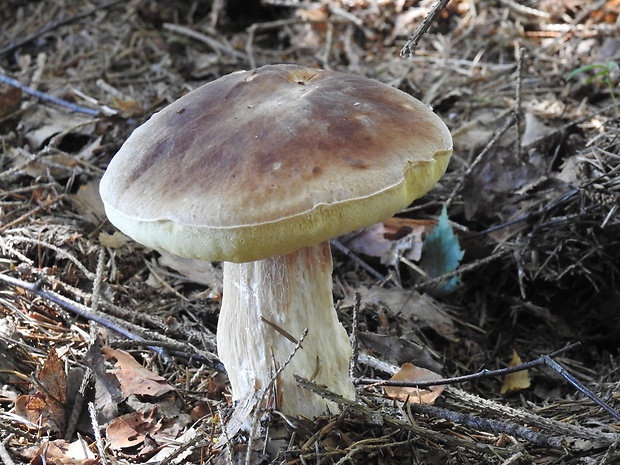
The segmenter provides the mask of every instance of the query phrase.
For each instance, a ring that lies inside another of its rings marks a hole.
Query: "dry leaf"
[[[192,282],[203,285],[215,290],[221,289],[223,280],[221,269],[217,269],[209,262],[202,260],[186,258],[168,252],[162,251],[158,260],[158,264],[175,270],[186,277]]]
[[[555,178],[567,184],[573,184],[578,185],[580,181],[579,177],[579,173],[581,166],[584,161],[584,157],[581,155],[576,155],[566,158],[560,168],[559,172],[554,172],[553,175]]]
[[[17,127],[18,118],[9,118],[12,114],[17,112],[21,108],[22,93],[21,89],[10,86],[0,85],[0,133],[8,134],[11,131]]]
[[[204,401],[200,401],[191,409],[190,413],[192,421],[197,421],[203,418],[210,416],[214,414],[214,410],[208,402]]]
[[[124,399],[132,394],[139,395],[146,395],[158,397],[176,388],[168,384],[164,378],[154,373],[140,364],[127,352],[110,348],[107,346],[101,350],[106,360],[116,359],[116,366],[111,372],[119,379]]]
[[[94,225],[100,224],[106,217],[103,203],[99,194],[99,179],[92,179],[92,180],[80,186],[76,194],[72,195],[71,199],[78,214],[82,218]]]
[[[527,370],[511,373],[506,376],[500,392],[504,394],[529,388],[531,384],[531,379]],[[513,367],[522,364],[522,361],[516,351],[513,351],[512,359],[508,366]]]
[[[27,121],[24,121],[25,129],[25,138],[30,148],[35,151],[43,147],[46,142],[54,136],[74,128],[79,128],[79,134],[89,135],[94,133],[94,126],[81,126],[87,119],[86,115],[77,114],[72,114],[48,106],[40,105],[36,105],[28,115]]]
[[[609,0],[602,4],[598,4],[599,8],[591,13],[591,18],[595,24],[606,23],[612,25],[616,24],[619,16],[620,16],[620,0]]]
[[[477,216],[492,217],[515,208],[512,204],[519,201],[521,197],[515,198],[515,193],[525,186],[531,186],[540,181],[545,174],[548,162],[536,152],[529,155],[526,160],[521,160],[512,148],[508,149],[500,146],[489,151],[485,162],[478,165],[468,176],[463,187],[463,192],[465,215],[468,220]],[[502,209],[498,209],[498,205],[503,205]]]
[[[67,401],[67,379],[63,363],[59,358],[56,350],[52,348],[38,376],[38,388],[34,395],[23,395],[18,397],[15,403],[15,413],[36,424],[40,423],[51,432],[62,434],[65,430],[66,424],[66,414],[65,409]]]
[[[25,166],[21,166],[27,161],[26,155],[28,153],[24,151],[18,152],[12,149],[13,167],[19,166],[22,172],[33,178],[43,176],[47,176],[49,172],[54,176],[59,177],[68,176],[80,166],[77,161],[73,156],[63,153],[54,154],[39,157],[37,161],[32,161]],[[33,154],[28,154],[31,159]]]
[[[464,122],[460,127],[455,128],[452,132],[454,147],[467,152],[475,150],[485,146],[492,137],[495,132],[504,122],[500,120],[497,109],[482,107],[475,110]]]
[[[423,234],[430,232],[437,221],[425,220],[417,220],[405,218],[392,218],[385,221],[347,235],[343,239],[343,243],[354,252],[377,258],[386,266],[397,266],[401,256],[413,261],[418,261],[421,256]]]
[[[446,386],[440,385],[425,388],[411,387],[400,387],[388,386],[384,387],[385,394],[391,398],[414,403],[431,404],[439,397]],[[389,381],[395,381],[413,383],[427,381],[436,381],[445,379],[441,375],[426,369],[417,367],[410,363],[406,363],[401,366],[398,372],[391,377]]]
[[[4,118],[17,111],[21,107],[22,92],[19,88],[10,86],[0,85],[0,118]]]
[[[98,237],[100,244],[105,247],[109,247],[115,249],[121,248],[125,246],[131,239],[127,236],[119,231],[115,231],[112,235],[105,232],[101,232]]]
[[[179,449],[183,448],[183,444],[189,443],[193,439],[197,437],[199,433],[195,428],[189,428],[174,442],[167,441],[168,444],[154,456],[152,458],[150,462],[153,463],[159,463],[163,461],[171,455],[175,453],[175,458],[172,463],[187,463],[183,461],[187,459],[192,452],[192,448],[187,448],[179,453]]]
[[[115,96],[111,106],[120,112],[120,115],[124,118],[136,118],[140,117],[144,115],[144,110],[141,105],[137,101],[133,100],[128,100],[120,98]]]
[[[457,330],[452,319],[444,310],[441,304],[431,297],[427,295],[422,295],[414,291],[403,289],[386,289],[378,287],[374,287],[369,289],[363,288],[357,289],[364,304],[372,304],[384,307],[390,310],[391,315],[400,317],[411,322],[413,326],[417,329],[429,327],[443,337],[453,341],[456,337]]]
[[[94,399],[98,420],[101,424],[105,424],[118,416],[118,404],[122,401],[123,397],[120,384],[116,376],[112,373],[108,373],[104,361],[101,351],[101,341],[99,335],[88,349],[84,357],[84,362],[92,371],[95,381],[95,399]]]
[[[547,136],[554,131],[554,129],[544,124],[542,120],[529,111],[525,113],[523,133],[521,137],[521,146],[525,147]]]
[[[44,365],[39,374],[38,378],[47,393],[58,403],[63,405],[67,402],[66,391],[67,379],[63,363],[59,358],[56,349],[52,348]]]
[[[106,429],[106,435],[111,448],[117,450],[125,448],[134,447],[143,443],[147,434],[152,435],[159,427],[155,419],[155,410],[154,408],[148,413],[139,412],[123,415],[112,420]]]
[[[311,21],[315,22],[326,21],[329,15],[329,12],[326,6],[322,5],[317,6],[313,5],[312,7],[308,8],[300,8],[296,10],[296,16],[305,21]]]
[[[105,150],[103,143],[102,145],[103,136],[98,136],[93,140],[85,145],[75,154],[75,158],[84,161],[89,161]]]
[[[88,447],[82,440],[77,440],[73,443],[69,443],[63,440],[50,441],[44,440],[39,448],[30,462],[31,465],[92,465],[99,463],[95,456]]]

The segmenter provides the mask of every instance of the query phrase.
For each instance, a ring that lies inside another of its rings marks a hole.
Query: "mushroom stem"
[[[333,304],[332,287],[332,261],[329,243],[325,242],[316,246],[303,248],[291,254],[276,256],[257,261],[238,264],[226,262],[224,268],[223,298],[217,333],[218,353],[227,370],[232,389],[233,400],[243,400],[260,390],[267,389],[274,374],[289,358],[304,330],[309,330],[300,347],[274,384],[267,406],[275,407],[286,415],[311,417],[338,410],[336,405],[298,386],[293,375],[309,378],[350,399],[355,398],[355,391],[348,371],[351,349],[347,333],[339,321]]]

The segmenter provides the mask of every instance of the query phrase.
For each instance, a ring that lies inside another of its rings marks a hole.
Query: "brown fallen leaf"
[[[504,394],[529,388],[531,384],[531,379],[527,370],[511,373],[506,376],[500,392]],[[516,351],[513,350],[513,355],[509,365],[511,367],[522,364],[522,360]]]
[[[37,161],[28,162],[28,159],[33,159],[35,155],[24,150],[11,149],[10,152],[14,167],[21,167],[22,172],[33,178],[44,176],[48,173],[58,177],[65,177],[69,175],[75,170],[79,168],[79,165],[75,158],[68,154],[60,153],[37,157]]]
[[[22,92],[20,88],[4,85],[0,85],[0,119],[3,119],[20,109],[22,97]]]
[[[159,424],[155,418],[155,407],[150,412],[146,413],[142,412],[136,412],[123,415],[112,420],[106,429],[106,433],[107,439],[111,448],[116,450],[138,446],[144,442],[147,434],[152,436],[159,428]]]
[[[441,394],[446,386],[440,385],[425,388],[385,386],[384,390],[387,396],[391,398],[413,403],[432,404]],[[441,375],[426,369],[417,367],[410,363],[406,363],[401,366],[398,372],[391,377],[390,381],[408,382],[411,383],[426,381],[436,381],[444,379]]]
[[[77,440],[71,443],[61,440],[50,441],[44,440],[41,445],[35,453],[30,462],[31,465],[93,465],[100,462],[98,460],[85,443],[81,440]]]
[[[101,200],[99,193],[99,179],[93,179],[79,187],[78,192],[70,196],[76,211],[81,218],[94,225],[100,224],[106,217],[103,203]]]
[[[144,110],[141,105],[137,101],[128,99],[124,99],[117,97],[113,97],[112,107],[118,110],[123,118],[133,118],[140,117],[144,115]]]
[[[98,237],[99,242],[102,246],[107,247],[114,249],[118,249],[124,247],[131,239],[119,231],[116,231],[111,234],[105,232],[101,232]]]
[[[213,409],[209,403],[205,401],[200,401],[191,409],[190,413],[192,421],[197,421],[203,418],[213,415],[214,413]]]
[[[44,364],[37,377],[37,391],[31,395],[23,395],[18,397],[15,403],[15,413],[36,424],[40,423],[44,428],[53,433],[62,434],[66,429],[67,378],[62,361],[59,358],[56,349],[52,348]]]
[[[106,360],[115,359],[116,361],[115,367],[111,371],[119,380],[124,399],[133,394],[138,395],[145,395],[158,397],[176,388],[168,384],[164,378],[154,373],[140,364],[128,353],[124,351],[113,349],[106,346],[102,348],[102,352]]]
[[[0,85],[0,133],[7,134],[15,129],[19,120],[19,116],[17,113],[21,106],[22,97],[22,93],[21,89],[12,86]],[[10,116],[14,114],[15,118]]]
[[[609,0],[597,5],[599,8],[592,12],[590,17],[595,24],[607,23],[608,24],[616,24],[617,20],[620,15],[620,0]]]
[[[90,368],[94,377],[95,396],[94,401],[98,419],[101,424],[106,424],[118,416],[118,404],[122,401],[123,396],[120,384],[117,377],[113,374],[108,372],[101,351],[103,343],[98,335],[86,352],[83,360],[84,364]]]

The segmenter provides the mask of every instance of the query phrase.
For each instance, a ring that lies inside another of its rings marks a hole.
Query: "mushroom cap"
[[[110,163],[99,187],[109,220],[128,236],[147,246],[194,259],[245,262],[293,252],[390,217],[430,190],[446,169],[452,150],[452,139],[446,126],[426,105],[400,90],[364,77],[294,65],[268,65],[252,71],[234,72],[188,93],[153,116],[134,131]]]

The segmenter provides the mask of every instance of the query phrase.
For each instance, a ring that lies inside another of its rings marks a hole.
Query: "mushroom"
[[[126,234],[148,247],[200,260],[224,262],[223,298],[217,331],[218,354],[227,369],[233,400],[246,400],[268,389],[265,405],[275,407],[286,415],[312,417],[338,409],[334,404],[296,385],[294,374],[310,379],[351,400],[356,395],[348,372],[351,350],[347,333],[338,320],[333,302],[330,239],[388,218],[431,189],[444,172],[452,152],[452,141],[447,127],[425,104],[390,86],[363,77],[295,65],[269,65],[250,71],[234,72],[190,92],[156,114],[133,132],[109,165],[99,187],[109,220]]]

